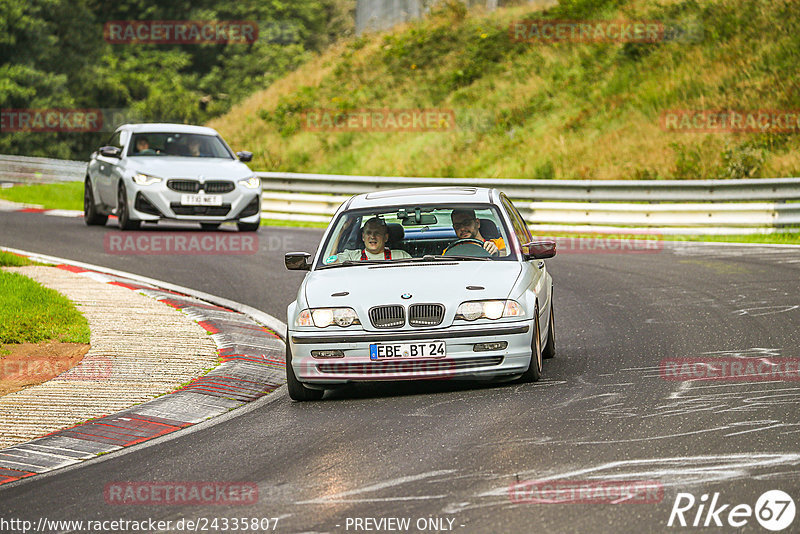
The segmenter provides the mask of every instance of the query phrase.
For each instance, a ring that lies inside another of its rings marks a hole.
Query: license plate
[[[218,195],[193,195],[185,194],[181,196],[181,205],[204,206],[218,206],[222,205],[222,196]]]
[[[446,356],[446,349],[445,342],[441,341],[434,341],[430,342],[406,344],[370,344],[370,360],[379,360],[397,358],[442,358]]]

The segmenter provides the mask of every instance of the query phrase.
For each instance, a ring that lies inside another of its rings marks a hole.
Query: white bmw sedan
[[[245,163],[253,158],[250,152],[234,153],[215,130],[204,127],[176,124],[128,124],[118,128],[105,145],[92,154],[86,173],[84,193],[84,217],[87,225],[105,225],[110,214],[116,214],[120,230],[138,229],[142,222],[156,222],[167,219],[199,222],[204,229],[215,229],[227,221],[236,222],[240,231],[258,231],[261,218],[261,182]]]
[[[535,240],[517,209],[503,193],[489,188],[409,188],[356,195],[343,204],[334,216],[315,255],[304,252],[287,253],[284,260],[288,269],[309,271],[288,309],[288,333],[286,347],[287,387],[292,400],[319,400],[327,389],[348,383],[380,380],[481,379],[537,381],[542,374],[542,359],[555,356],[555,341],[552,282],[543,259],[555,256],[555,242]]]

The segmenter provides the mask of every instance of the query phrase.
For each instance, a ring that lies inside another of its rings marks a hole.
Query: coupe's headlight
[[[324,328],[335,324],[341,327],[347,327],[356,324],[360,324],[357,314],[352,308],[317,308],[303,310],[296,319],[295,325],[301,327],[306,327],[315,326],[319,328]]]
[[[151,185],[155,183],[161,182],[161,178],[156,177],[140,173],[133,175],[133,180],[136,184],[141,185]]]
[[[519,317],[524,316],[524,311],[519,303],[513,300],[486,300],[482,301],[470,301],[462,303],[458,308],[456,312],[455,318],[469,321],[473,321],[482,318],[494,320],[505,317]]]
[[[256,189],[261,186],[260,178],[254,175],[249,178],[245,180],[240,180],[238,183],[243,186],[250,189]]]

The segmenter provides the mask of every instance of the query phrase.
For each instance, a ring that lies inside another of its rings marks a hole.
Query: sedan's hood
[[[452,262],[443,260],[430,263],[379,264],[337,267],[314,271],[305,281],[305,294],[309,307],[342,306],[370,307],[376,305],[403,302],[401,295],[410,293],[409,303],[422,302],[451,303],[455,301],[507,298],[521,270],[520,263],[512,261],[472,261]],[[333,293],[349,292],[347,296],[331,297]],[[475,286],[469,291],[466,286]]]
[[[128,162],[128,168],[133,171],[151,175],[162,178],[197,178],[201,176],[208,180],[219,179],[228,179],[233,180],[246,178],[254,174],[246,165],[239,161],[214,158],[197,158],[166,156],[154,156],[152,157],[133,157]]]

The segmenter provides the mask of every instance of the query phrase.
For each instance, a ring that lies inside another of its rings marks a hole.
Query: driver
[[[506,248],[502,237],[495,239],[485,239],[480,233],[480,221],[477,217],[474,210],[470,209],[454,209],[451,214],[451,221],[458,240],[465,239],[475,239],[483,242],[483,248],[492,255],[497,255]]]
[[[142,136],[137,138],[135,146],[136,146],[136,154],[141,155],[151,155],[156,154],[156,151],[150,148],[149,142],[147,138]]]
[[[390,259],[396,259],[411,258],[410,254],[405,251],[398,249],[392,250],[386,247],[389,236],[388,227],[383,219],[376,216],[369,219],[364,225],[362,229],[362,238],[366,248],[359,250],[346,250],[339,254],[337,260],[340,261],[346,261]]]

